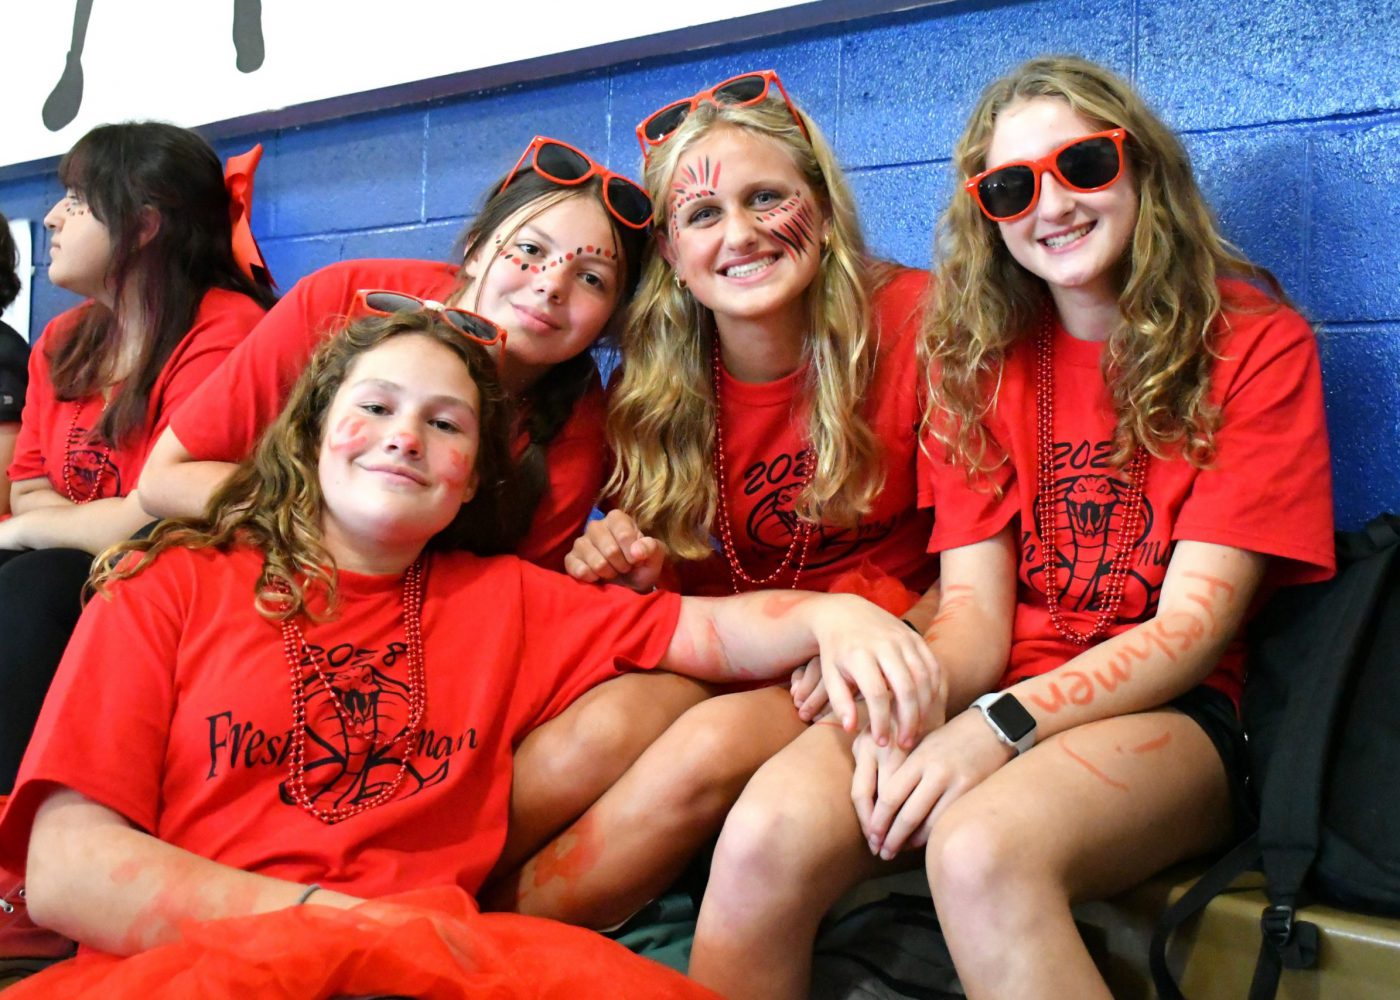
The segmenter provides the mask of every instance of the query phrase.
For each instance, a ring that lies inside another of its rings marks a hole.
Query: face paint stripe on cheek
[[[354,416],[346,416],[341,419],[332,430],[328,443],[332,450],[340,452],[353,451],[364,447],[369,442],[364,419]]]

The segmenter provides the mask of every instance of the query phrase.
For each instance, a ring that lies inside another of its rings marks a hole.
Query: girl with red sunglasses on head
[[[565,565],[580,580],[606,579],[648,589],[666,571],[682,594],[720,594],[770,586],[806,591],[853,590],[903,615],[933,582],[935,562],[926,552],[933,514],[917,508],[915,482],[921,377],[916,366],[917,317],[928,275],[867,257],[848,187],[824,138],[768,73],[745,74],[659,111],[637,128],[647,155],[646,177],[655,202],[659,254],[649,261],[622,343],[622,373],[610,401],[609,440],[617,463],[607,489],[616,508],[581,537]],[[652,727],[690,707],[592,808],[525,866],[493,902],[601,927],[624,919],[667,886],[716,830],[750,774],[807,726],[785,686],[721,694],[713,687],[679,680],[668,702],[614,703],[619,727],[640,716]],[[921,691],[921,711],[936,712],[937,690]],[[914,719],[900,715],[897,730],[912,739]]]
[[[600,167],[568,144],[537,136],[509,172],[492,189],[464,235],[462,264],[412,260],[351,260],[328,266],[298,282],[247,341],[207,383],[206,392],[176,415],[155,448],[143,481],[142,498],[151,514],[193,517],[280,410],[288,389],[312,353],[363,290],[394,291],[475,311],[509,333],[500,360],[502,383],[519,406],[520,493],[511,530],[519,555],[556,570],[592,508],[605,474],[602,389],[588,349],[619,322],[640,272],[650,207],[641,188]]]
[[[78,614],[82,586],[94,554],[129,535],[151,519],[142,510],[135,486],[152,443],[177,408],[264,315],[274,298],[269,283],[235,253],[232,217],[247,210],[229,191],[240,175],[236,164],[228,181],[215,151],[196,133],[164,123],[135,122],[97,127],[80,139],[59,165],[59,180],[68,190],[43,220],[50,234],[50,282],[87,300],[52,320],[30,354],[28,391],[9,473],[13,517],[0,523],[0,716],[0,795],[9,791],[35,716]]]
[[[938,247],[939,283],[923,332],[934,380],[923,496],[937,504],[943,609],[927,634],[948,684],[948,721],[910,750],[815,728],[752,781],[722,832],[698,928],[691,973],[729,996],[805,997],[813,937],[824,912],[853,880],[923,863],[952,959],[969,997],[1110,997],[1071,919],[1070,903],[1115,894],[1172,863],[1223,845],[1249,811],[1241,792],[1242,736],[1237,713],[1244,664],[1239,627],[1259,597],[1280,584],[1326,578],[1333,568],[1329,467],[1316,339],[1266,271],[1248,262],[1222,238],[1179,141],[1118,76],[1076,57],[1034,59],[987,88],[953,154],[967,185],[941,217]]]
[[[171,994],[232,996],[701,996],[708,992],[587,932],[512,915],[481,918],[470,901],[505,841],[513,753],[523,734],[623,668],[662,668],[719,682],[777,675],[819,652],[833,694],[877,698],[932,668],[927,649],[895,618],[849,595],[754,594],[712,600],[583,584],[510,556],[493,557],[510,500],[511,412],[492,357],[465,313],[433,308],[360,318],[316,351],[279,418],[210,502],[206,518],[162,522],[149,538],[113,549],[69,649],[0,827],[0,863],[26,867],[29,914],[96,951],[20,985],[14,996]]]

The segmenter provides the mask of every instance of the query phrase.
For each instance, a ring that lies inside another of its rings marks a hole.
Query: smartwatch
[[[992,692],[977,698],[970,707],[978,709],[998,739],[1004,744],[1014,749],[1018,756],[1035,745],[1037,724],[1034,718],[1013,694],[1002,692]]]

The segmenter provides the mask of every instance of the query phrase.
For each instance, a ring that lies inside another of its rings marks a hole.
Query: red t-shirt
[[[583,584],[508,556],[484,560],[463,552],[434,554],[428,565],[422,616],[427,714],[403,783],[390,801],[330,826],[293,803],[287,792],[291,696],[280,628],[257,615],[251,602],[262,556],[249,548],[226,553],[177,548],[85,609],[49,694],[0,825],[0,866],[22,870],[34,811],[54,784],[77,790],[165,842],[239,869],[374,897],[426,885],[455,883],[474,893],[491,868],[505,839],[514,747],[530,729],[553,717],[589,687],[630,667],[652,668],[669,647],[681,602],[675,594],[636,595],[622,588]],[[400,578],[340,573],[341,605],[331,623],[300,622],[308,643],[319,648],[340,705],[373,730],[378,749],[403,730],[408,706]],[[371,796],[400,769],[400,752],[369,748],[348,730],[309,665],[301,673],[307,702],[306,783],[318,806],[344,806]]]
[[[1204,470],[1181,459],[1150,459],[1145,487],[1144,526],[1138,538],[1116,624],[1106,633],[1113,636],[1153,617],[1175,541],[1204,541],[1273,556],[1266,587],[1325,579],[1334,569],[1330,466],[1316,338],[1303,319],[1242,282],[1222,282],[1228,327],[1217,342],[1221,356],[1212,369],[1210,400],[1222,409],[1214,458]],[[1031,338],[1017,344],[1007,357],[988,426],[994,440],[1011,459],[991,476],[1005,489],[1001,498],[969,484],[962,468],[929,460],[920,498],[939,509],[931,549],[939,551],[987,539],[1019,515],[1019,584],[1010,663],[1002,688],[1058,667],[1083,650],[1061,637],[1050,621],[1043,589],[1042,551],[1034,514],[1037,487],[1036,344]],[[1100,366],[1104,343],[1075,340],[1057,322],[1054,337],[1058,579],[1067,620],[1081,631],[1093,627],[1108,569],[1127,477],[1108,463],[1115,418]],[[1244,644],[1236,639],[1205,682],[1238,702],[1244,675]]]
[[[75,401],[57,401],[50,373],[50,353],[70,334],[90,304],[86,303],[63,312],[47,325],[41,340],[29,359],[29,388],[14,456],[8,472],[11,482],[47,476],[52,487],[61,494],[66,491],[63,472],[71,427],[77,434],[71,460],[74,485],[80,497],[104,498],[125,496],[134,489],[150,449],[176,409],[244,338],[265,314],[263,307],[242,293],[215,288],[206,293],[196,313],[194,324],[169,356],[149,396],[147,422],[120,445],[103,454],[106,448],[89,437],[101,417],[104,405],[99,394]],[[201,396],[189,409],[199,412],[205,400]]]
[[[874,375],[862,412],[880,442],[885,482],[870,511],[855,528],[817,527],[798,586],[807,590],[827,590],[840,575],[864,567],[867,573],[892,577],[921,594],[936,578],[937,563],[925,552],[933,522],[933,510],[919,510],[916,499],[918,436],[923,394],[916,353],[921,303],[929,281],[927,271],[902,270],[874,294],[873,309],[879,343]],[[721,371],[722,424],[726,462],[726,502],[737,559],[751,577],[762,578],[774,572],[789,549],[799,522],[793,510],[810,458],[803,369],[770,383],[743,383]],[[683,594],[725,594],[733,591],[725,558],[718,553],[702,561],[681,563],[678,568]],[[769,585],[783,588],[793,581],[789,570]],[[711,524],[711,534],[718,538],[719,524]]]
[[[251,452],[263,430],[275,419],[314,350],[343,323],[360,289],[388,289],[442,302],[451,296],[457,284],[457,268],[444,263],[414,260],[350,260],[325,267],[300,280],[209,379],[199,401],[174,413],[170,424],[180,442],[196,460],[238,462]],[[568,421],[545,451],[549,481],[527,535],[515,552],[522,557],[550,569],[561,569],[563,560],[588,517],[606,476],[605,412],[601,384],[595,376],[594,383],[576,405]]]

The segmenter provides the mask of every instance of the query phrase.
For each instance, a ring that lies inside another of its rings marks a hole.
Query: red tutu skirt
[[[255,997],[261,1000],[396,996],[441,1000],[505,1000],[509,998],[634,998],[650,1000],[713,1000],[717,995],[667,968],[637,956],[593,932],[547,920],[510,914],[481,914],[469,896],[455,887],[409,892],[347,910],[307,905],[264,914],[184,925],[179,940],[124,958],[88,950],[8,989],[3,1000],[49,1000],[70,997],[135,998],[171,997],[216,1000],[232,997]]]

